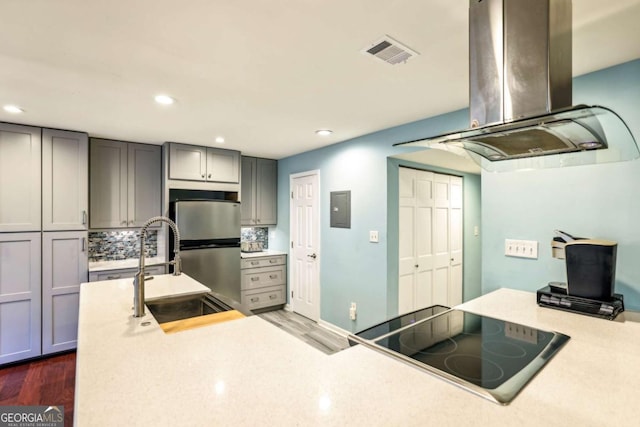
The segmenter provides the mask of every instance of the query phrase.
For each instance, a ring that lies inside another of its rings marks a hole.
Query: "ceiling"
[[[172,141],[236,149],[244,154],[278,159],[387,128],[466,107],[468,103],[468,0],[258,0],[240,1],[218,0],[130,0],[125,2],[73,0],[0,0],[0,105],[13,104],[25,109],[19,116],[0,110],[0,121],[85,131],[98,137],[159,144]],[[640,0],[573,0],[573,74],[579,75],[640,57]],[[360,51],[387,34],[420,54],[407,62],[392,66]],[[176,104],[164,106],[154,103],[153,97],[161,92],[176,98]],[[313,131],[328,128],[335,132],[329,137],[318,136]],[[220,146],[213,141],[220,135],[227,141]]]

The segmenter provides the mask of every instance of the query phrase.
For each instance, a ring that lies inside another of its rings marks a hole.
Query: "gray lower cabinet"
[[[140,227],[150,218],[162,214],[161,198],[162,156],[160,146],[91,138],[90,144],[90,228],[109,228]]]
[[[0,365],[41,355],[41,232],[30,232],[28,233],[0,233]]]
[[[139,269],[136,268],[129,268],[125,269],[115,269],[89,272],[89,281],[91,282],[107,280],[113,280],[129,278],[133,278]],[[153,266],[151,267],[145,267],[146,275],[158,275],[167,273],[164,266]]]
[[[283,305],[286,301],[286,277],[287,272],[286,259],[286,255],[269,256],[245,258],[241,260],[241,302],[243,306],[250,310],[264,309]]]
[[[245,226],[264,226],[277,224],[277,161],[275,160],[242,156],[242,169],[241,192],[242,203],[241,208],[241,223]]]
[[[41,128],[26,126],[0,123],[0,232],[13,232],[36,231],[41,230]]]
[[[76,348],[77,342],[79,299],[80,283],[87,282],[88,276],[87,231],[72,231],[68,232],[43,232],[42,243],[42,354],[48,354]]]

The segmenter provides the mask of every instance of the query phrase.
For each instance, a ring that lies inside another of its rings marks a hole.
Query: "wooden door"
[[[41,227],[41,128],[0,123],[0,232],[40,231]]]
[[[8,363],[41,355],[41,232],[31,232],[29,233],[0,233],[0,364]]]
[[[47,354],[76,348],[77,342],[79,299],[80,284],[88,281],[87,233],[82,231],[79,232],[47,232],[43,233],[42,290],[42,354]]]
[[[319,186],[319,172],[313,172],[297,174],[291,176],[291,255],[291,302],[293,311],[315,321],[319,321],[320,313],[320,278],[319,274],[321,257],[320,250]]]
[[[48,129],[44,129],[42,145],[42,181],[43,187],[42,192],[43,230],[47,231],[64,230],[86,230],[88,226],[88,139],[87,134],[83,133]]]
[[[404,313],[420,308],[438,304],[452,307],[462,302],[462,178],[407,168],[399,168],[399,276],[398,289],[399,313]]]

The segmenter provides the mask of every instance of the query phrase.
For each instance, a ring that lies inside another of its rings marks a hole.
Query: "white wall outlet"
[[[370,231],[369,234],[369,241],[374,243],[378,243],[379,241],[379,236],[378,231]]]
[[[525,258],[538,259],[538,241],[521,240],[509,239],[505,239],[505,256],[520,257]]]
[[[354,302],[352,302],[349,311],[349,316],[351,320],[356,320],[357,314],[356,303]]]

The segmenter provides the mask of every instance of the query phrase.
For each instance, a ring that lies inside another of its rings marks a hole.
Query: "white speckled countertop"
[[[77,426],[149,425],[160,426],[249,425],[423,426],[427,425],[522,426],[568,426],[636,425],[639,421],[637,391],[640,386],[640,324],[604,320],[537,307],[533,293],[504,289],[499,290],[462,305],[465,310],[571,335],[571,339],[508,406],[497,405],[421,371],[361,346],[356,346],[330,356],[324,354],[256,316],[169,335],[165,335],[151,316],[144,317],[152,324],[142,328],[140,320],[131,318],[131,286],[122,279],[81,285],[81,293],[74,418]]]
[[[280,255],[287,255],[287,253],[282,251],[272,250],[267,249],[259,252],[241,252],[241,258],[249,258],[262,257]]]

